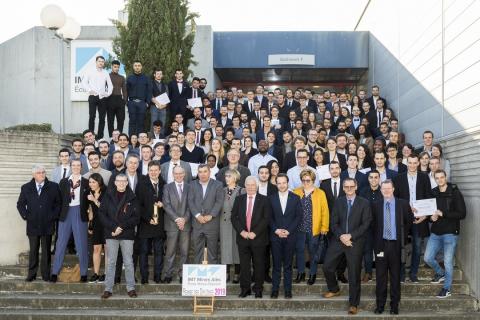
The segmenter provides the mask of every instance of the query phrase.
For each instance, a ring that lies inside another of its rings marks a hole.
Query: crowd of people
[[[164,83],[162,70],[154,69],[151,79],[143,73],[140,60],[133,64],[134,73],[126,79],[118,74],[119,61],[114,61],[110,75],[103,68],[104,58],[98,56],[96,70],[84,79],[89,95],[90,117],[89,128],[67,148],[58,151],[59,163],[47,179],[43,165],[33,166],[33,179],[22,187],[17,206],[22,218],[26,220],[30,251],[27,282],[35,280],[39,263],[43,280],[56,283],[72,233],[80,268],[81,282],[101,282],[105,287],[102,300],[112,296],[114,283],[120,283],[123,264],[128,295],[135,298],[136,269],[139,265],[140,283],[170,283],[175,279],[182,283],[182,265],[188,262],[202,263],[206,247],[209,264],[227,264],[227,281],[240,284],[240,297],[254,296],[262,299],[264,282],[272,282],[271,299],[278,298],[282,275],[285,299],[292,298],[292,283],[315,284],[318,265],[322,265],[328,289],[322,297],[331,298],[341,294],[338,282],[349,283],[349,315],[358,313],[362,283],[373,281],[373,266],[376,273],[376,314],[383,314],[390,284],[390,313],[399,314],[400,283],[407,281],[416,282],[424,246],[424,262],[434,270],[433,283],[444,283],[437,297],[446,299],[451,293],[455,247],[460,230],[460,220],[466,216],[465,202],[457,186],[450,183],[450,165],[430,130],[423,132],[423,147],[414,149],[399,130],[398,122],[377,85],[372,86],[370,97],[364,89],[356,95],[328,90],[318,94],[307,88],[265,91],[262,83],[244,93],[240,88],[218,89],[214,92],[205,92],[206,80],[194,77],[190,83],[183,79],[183,71],[176,70],[173,82]],[[436,198],[437,210],[430,215],[418,217],[415,201]],[[126,103],[129,115],[128,134],[123,131]],[[100,119],[97,134],[93,131],[97,109]],[[102,137],[107,114],[109,139]],[[52,239],[54,234],[54,262],[50,263]],[[105,255],[105,274],[101,273],[102,251]],[[162,104],[160,96],[166,93],[170,102]],[[147,111],[151,119],[150,126],[144,127]],[[90,258],[93,265],[91,277],[87,278]],[[153,256],[153,269],[149,268],[149,255]]]

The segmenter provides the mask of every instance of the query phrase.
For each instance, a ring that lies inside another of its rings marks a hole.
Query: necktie
[[[253,196],[248,196],[248,200],[246,216],[246,223],[247,231],[250,232],[251,223],[252,215],[253,200]]]
[[[43,186],[39,184],[37,187],[38,196],[39,195],[41,194],[42,187]]]
[[[197,93],[195,88],[193,91],[193,98],[196,98],[197,97]]]
[[[61,178],[66,178],[66,174],[67,168],[64,168],[63,171],[63,177]]]
[[[196,143],[197,145],[200,144],[200,134],[198,130],[196,133]]]
[[[252,105],[253,104],[249,103],[249,112],[252,112]]]
[[[349,217],[351,212],[352,204],[352,200],[348,200],[347,203],[347,211],[346,228],[346,233],[348,233]]]
[[[378,125],[376,126],[380,126],[381,120],[382,122],[381,112],[378,112]]]
[[[257,119],[260,119],[260,116],[258,111],[256,111],[256,115]]]
[[[391,240],[392,238],[391,219],[390,204],[391,203],[387,201],[386,204],[386,210],[385,215],[386,213],[385,220],[385,226],[384,224],[385,232],[385,237],[387,240]]]
[[[217,99],[217,109],[219,110],[221,106],[220,101],[220,99]]]
[[[334,191],[333,193],[334,199],[337,199],[338,195],[337,188],[337,182],[334,182]]]
[[[182,185],[183,184],[178,184],[178,191],[179,199],[183,198],[182,197],[183,192]]]
[[[157,183],[153,183],[154,188],[155,192],[155,200],[158,199],[158,185]]]

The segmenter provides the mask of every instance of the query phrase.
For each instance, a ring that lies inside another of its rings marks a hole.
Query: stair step
[[[2,310],[2,319],[5,320],[58,320],[62,319],[75,320],[96,320],[151,319],[161,320],[178,319],[216,319],[229,320],[240,319],[251,320],[252,318],[260,320],[288,320],[329,319],[333,320],[340,319],[351,319],[344,310],[340,311],[319,311],[311,312],[303,311],[267,310],[256,310],[253,317],[251,311],[237,310],[233,311],[215,310],[214,314],[206,316],[198,315],[193,315],[192,310],[179,311],[175,310],[163,310],[153,309],[154,305],[151,309],[145,309],[140,312],[136,310],[120,309],[109,310],[101,309],[88,309],[88,312],[81,308],[64,310],[28,310],[6,309]],[[427,320],[444,319],[479,319],[479,314],[477,313],[442,311],[442,313],[424,313],[405,311],[400,308],[400,315],[393,317],[398,320],[415,319]],[[389,318],[385,315],[377,315],[373,314],[372,310],[364,310],[360,309],[360,313],[353,317],[358,320],[377,319]]]
[[[73,292],[77,294],[91,294],[96,295],[102,292],[104,285],[100,283],[63,283],[59,282],[54,284],[42,281],[38,278],[33,282],[26,282],[22,279],[6,280],[0,280],[0,292],[16,292],[20,293],[35,292],[40,292],[43,294],[68,294]],[[440,284],[433,284],[423,281],[420,283],[403,283],[401,289],[402,295],[435,296],[443,286]],[[150,284],[137,284],[136,289],[140,292],[147,294],[178,295],[181,293],[181,285],[176,281],[169,284],[157,284],[150,280]],[[326,281],[320,280],[313,285],[301,284],[293,284],[292,289],[293,295],[313,295],[319,297],[322,293],[327,291]],[[469,287],[467,283],[463,282],[453,282],[451,291],[455,294],[469,294]],[[375,281],[367,283],[362,283],[362,295],[367,296],[375,296]],[[126,292],[126,287],[124,279],[122,283],[114,286],[114,294],[122,294]],[[227,283],[227,293],[234,294],[240,291],[239,284],[235,284]],[[340,284],[340,288],[342,295],[348,295],[348,284]],[[271,284],[264,284],[264,291],[270,293],[271,289]]]
[[[63,308],[67,309],[74,308],[102,308],[109,309],[113,308],[126,309],[149,309],[153,307],[157,309],[170,309],[173,305],[175,310],[192,310],[194,300],[190,297],[156,295],[138,292],[140,298],[132,299],[127,297],[126,292],[121,295],[115,295],[107,301],[100,300],[101,289],[98,295],[68,294],[57,295],[53,294],[22,294],[9,292],[0,294],[0,308],[19,308],[42,309]],[[216,298],[215,305],[217,310],[249,310],[253,311],[262,310],[299,310],[315,312],[320,311],[346,310],[348,303],[348,296],[338,296],[330,299],[314,296],[295,296],[289,300],[283,298],[275,300],[266,298],[262,299],[256,299],[251,296],[243,299],[233,295]],[[403,296],[399,308],[405,310],[420,310],[429,312],[444,311],[459,311],[463,312],[476,310],[477,302],[472,296],[456,294],[446,299],[439,299],[435,297],[411,296]],[[366,310],[374,310],[376,301],[374,296],[362,297],[359,308]]]

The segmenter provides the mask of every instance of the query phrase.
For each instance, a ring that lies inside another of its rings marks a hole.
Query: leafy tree
[[[194,43],[195,31],[195,19],[199,14],[189,12],[189,0],[129,0],[125,9],[128,14],[128,22],[125,24],[117,20],[112,21],[118,30],[118,35],[113,42],[113,50],[125,67],[127,75],[133,73],[132,67],[135,60],[141,60],[144,74],[151,75],[155,67],[160,67],[163,71],[164,77],[167,81],[172,78],[176,68],[183,70],[186,79],[191,74],[190,65],[196,65],[191,52]]]

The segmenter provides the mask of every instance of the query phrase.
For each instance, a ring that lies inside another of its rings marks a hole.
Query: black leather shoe
[[[374,314],[381,314],[385,311],[384,310],[383,308],[378,308],[378,307],[374,310]]]
[[[181,285],[183,280],[182,276],[179,276],[179,282]]]
[[[313,285],[315,283],[316,279],[316,274],[312,275],[311,274],[307,283],[309,285]]]
[[[273,299],[277,299],[279,294],[279,292],[277,291],[272,291],[270,297]]]
[[[57,282],[57,276],[56,274],[52,274],[50,277],[50,282],[55,283]]]
[[[242,290],[238,297],[243,298],[247,297],[247,296],[251,295],[251,290]]]
[[[80,281],[82,283],[87,283],[88,281],[87,275],[83,275],[85,276],[81,276]]]
[[[272,283],[272,279],[269,274],[266,274],[265,277],[264,281],[267,283]]]
[[[339,276],[338,274],[338,281],[340,281],[340,282],[345,284],[349,282],[348,281],[344,274],[340,274]]]
[[[121,282],[121,278],[120,277],[116,277],[114,283],[115,284],[120,284]]]
[[[171,283],[172,279],[172,277],[165,277],[164,282],[168,284]]]
[[[292,292],[290,291],[285,291],[284,297],[286,298],[284,299],[291,299],[292,297]]]
[[[300,283],[304,281],[305,281],[305,273],[300,273],[298,274],[297,275],[297,276],[295,280],[295,283]]]
[[[392,307],[390,311],[390,314],[394,315],[398,315],[399,314],[399,310],[398,307]]]
[[[141,284],[148,284],[148,279],[141,279]]]
[[[230,274],[227,274],[227,277],[226,282],[229,283],[230,281]]]
[[[160,279],[162,278],[154,278],[154,282],[157,284],[160,284],[164,282]]]
[[[24,280],[27,282],[31,282],[35,280],[36,280],[36,275],[32,275],[34,276],[29,276]]]
[[[255,293],[255,298],[262,298],[263,297],[262,292],[263,291],[258,291],[256,292]]]

